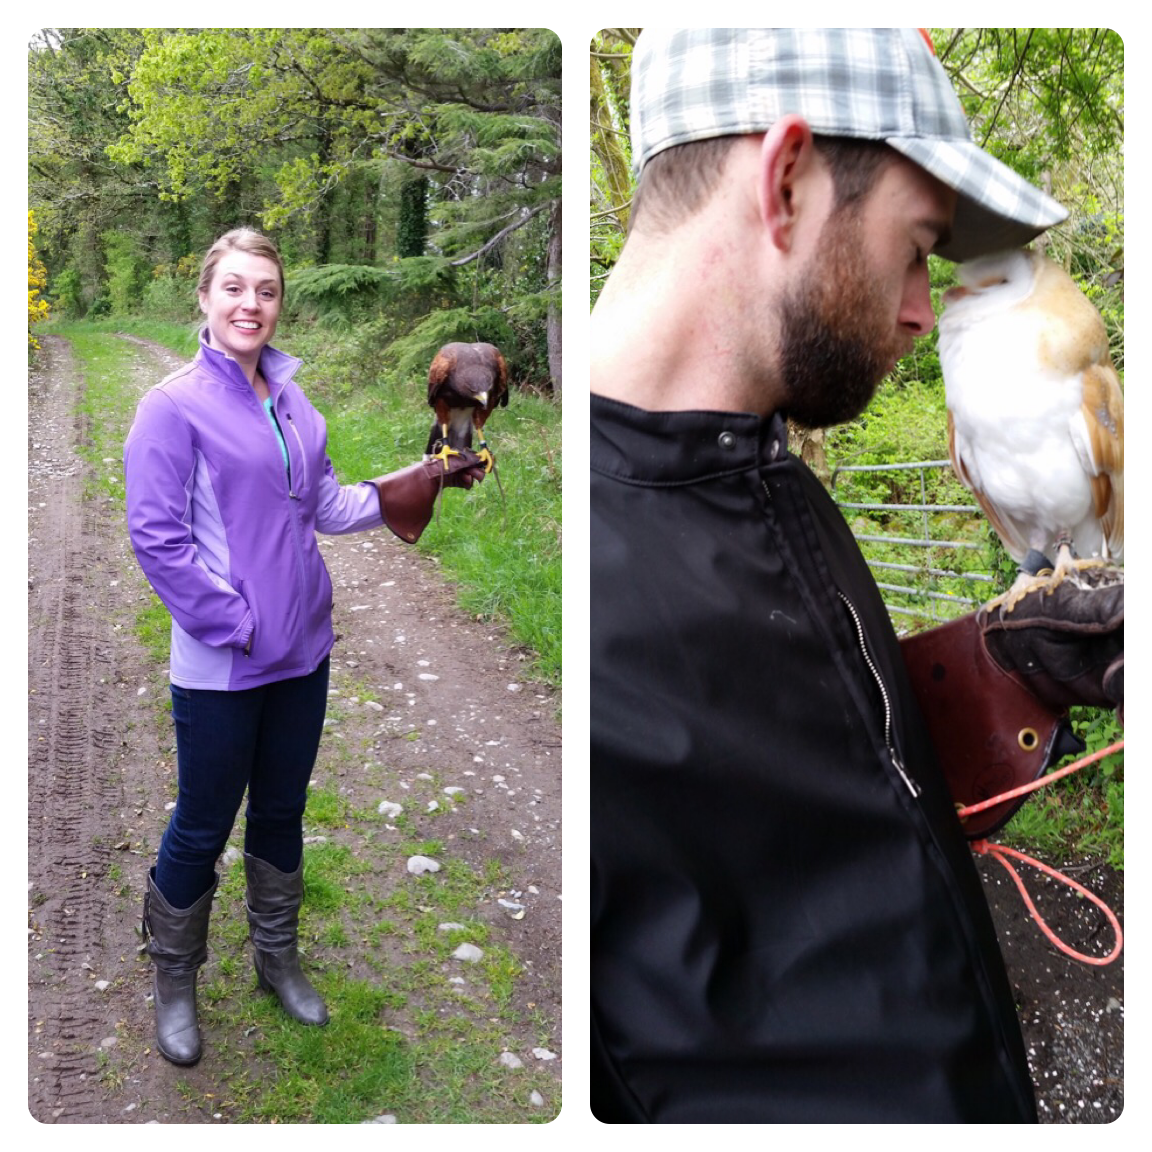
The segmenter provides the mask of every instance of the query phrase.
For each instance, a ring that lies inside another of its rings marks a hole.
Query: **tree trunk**
[[[562,315],[560,286],[562,282],[562,202],[557,198],[550,216],[550,229],[547,247],[546,283],[556,286],[549,303],[547,317],[547,342],[550,377],[554,394],[560,395],[562,387]]]

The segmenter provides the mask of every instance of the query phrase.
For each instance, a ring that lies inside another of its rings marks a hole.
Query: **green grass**
[[[506,947],[490,941],[487,926],[464,915],[487,890],[491,868],[448,867],[440,876],[412,877],[389,898],[387,919],[370,907],[356,878],[372,868],[393,866],[414,848],[439,849],[432,841],[387,848],[370,866],[344,845],[309,845],[305,851],[306,899],[300,924],[303,965],[330,1008],[331,1022],[322,1030],[290,1022],[270,996],[253,992],[243,909],[243,864],[237,861],[223,878],[213,926],[213,953],[201,979],[202,1020],[228,1092],[198,1103],[233,1122],[357,1123],[387,1111],[404,1123],[545,1122],[551,1115],[524,1106],[535,1088],[548,1100],[555,1097],[556,1083],[541,1069],[502,1069],[497,1056],[511,1045],[508,1024],[516,1017],[510,1003],[521,965]],[[471,966],[451,961],[451,952],[465,940],[483,948],[483,960]],[[437,929],[448,918],[464,925],[446,934]],[[459,969],[467,986],[452,985],[448,977]]]
[[[255,991],[245,912],[242,860],[223,870],[214,912],[209,961],[201,973],[201,1018],[211,1046],[217,1089],[201,1096],[188,1079],[179,1088],[189,1108],[234,1122],[301,1123],[360,1123],[387,1111],[403,1123],[547,1123],[559,1108],[559,1085],[542,1067],[504,1068],[497,1061],[502,1050],[515,1048],[526,1025],[545,1042],[549,1029],[513,1002],[522,964],[475,916],[476,907],[507,881],[504,865],[491,859],[473,867],[447,853],[445,843],[419,837],[409,819],[398,820],[405,842],[389,842],[380,835],[380,819],[373,810],[356,811],[328,775],[347,753],[340,740],[322,741],[316,787],[310,789],[304,820],[306,835],[326,838],[305,848],[305,900],[299,929],[303,964],[329,1006],[332,1021],[321,1030],[289,1020],[272,997]],[[127,330],[186,353],[181,326],[141,323],[56,325],[50,330],[70,340],[87,382],[82,409],[87,421],[88,498],[111,503],[122,517],[121,448],[140,390],[128,384],[134,351],[112,333]],[[160,674],[168,658],[168,616],[151,594],[135,606],[135,629]],[[442,872],[419,877],[406,874],[405,857],[418,852],[440,856]],[[467,941],[485,950],[480,963],[468,965],[452,959],[452,950]],[[120,1064],[109,1063],[101,1078],[111,1092],[121,1090]],[[380,419],[363,418],[364,439],[379,438]],[[170,737],[168,707],[160,703],[156,715]],[[341,692],[369,698],[363,685],[349,684]],[[449,493],[449,497],[493,496],[488,485],[474,493]],[[442,933],[438,925],[450,919],[465,927]],[[533,1090],[544,1096],[545,1108],[528,1103]],[[379,875],[393,876],[380,897]],[[242,820],[231,844],[243,843]],[[466,985],[450,982],[458,973]]]
[[[997,837],[1020,850],[1035,852],[1051,858],[1087,855],[1103,857],[1113,868],[1124,869],[1124,815],[1123,752],[1118,752],[1041,790],[1026,802]],[[1085,753],[1068,757],[1060,766],[1107,747],[1123,736],[1113,715],[1098,709],[1083,708],[1072,710],[1073,728],[1088,746]]]

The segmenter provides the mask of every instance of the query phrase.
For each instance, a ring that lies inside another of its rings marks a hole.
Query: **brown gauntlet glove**
[[[1124,617],[1124,577],[1121,569],[1104,567],[1083,569],[1076,574],[1077,583],[1067,578],[1052,591],[1030,592],[1008,612],[985,609],[978,613],[988,651],[1000,666],[1026,684],[1034,694],[1055,710],[1081,705],[1116,709],[1122,724],[1123,711]]]
[[[421,462],[371,481],[376,487],[383,521],[398,537],[408,543],[416,542],[432,518],[435,502],[444,487],[470,488],[474,482],[483,480],[485,473],[484,462],[469,448],[448,456],[446,461],[435,459]]]
[[[1064,756],[1083,749],[1067,721],[1067,709],[1074,704],[1123,706],[1123,576],[1115,570],[1080,573],[1081,588],[1068,579],[1052,591],[1031,592],[1006,613],[986,609],[901,641],[908,670],[953,798],[959,808],[975,804],[1032,781]],[[1025,800],[1022,796],[966,818],[965,831],[970,839],[984,838],[1002,826]]]

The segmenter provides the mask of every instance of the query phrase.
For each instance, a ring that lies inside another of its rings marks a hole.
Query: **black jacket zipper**
[[[892,710],[891,699],[885,684],[869,652],[861,620],[857,611],[848,597],[838,589],[837,593],[851,615],[856,630],[858,642],[866,664],[878,687],[884,706],[884,737],[888,752],[894,766],[913,797],[919,797],[921,790],[908,774],[894,745],[892,729]]]

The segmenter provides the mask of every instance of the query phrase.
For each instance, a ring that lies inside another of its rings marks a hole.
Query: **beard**
[[[794,423],[809,428],[820,428],[851,421],[865,409],[883,378],[907,350],[907,338],[894,330],[891,312],[864,255],[858,214],[849,210],[834,215],[825,223],[809,275],[783,298],[779,310],[780,324],[779,369],[784,398],[781,408]]]

